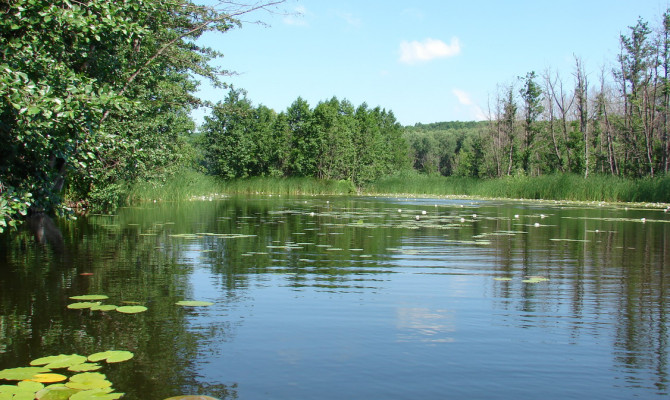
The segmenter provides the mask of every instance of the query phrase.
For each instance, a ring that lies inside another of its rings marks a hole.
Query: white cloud
[[[351,13],[343,12],[337,12],[337,16],[341,18],[349,25],[353,27],[360,27],[362,24],[361,20],[358,17]]]
[[[469,94],[459,89],[453,89],[452,92],[457,98],[459,102],[463,105],[469,105],[467,106],[473,105],[473,103],[469,96]]]
[[[288,25],[299,26],[307,26],[308,24],[306,18],[306,16],[308,13],[307,9],[303,6],[297,6],[292,13],[285,15],[283,19],[283,22]]]
[[[461,105],[466,106],[467,111],[469,115],[466,119],[471,119],[479,121],[487,119],[486,113],[476,104],[472,100],[469,94],[463,90],[457,89],[453,89],[452,92],[456,97]]]
[[[421,42],[417,41],[402,41],[400,44],[400,62],[408,64],[413,64],[421,62],[426,62],[434,59],[441,58],[451,57],[459,54],[461,49],[459,39],[454,36],[449,44],[437,39],[427,38]]]

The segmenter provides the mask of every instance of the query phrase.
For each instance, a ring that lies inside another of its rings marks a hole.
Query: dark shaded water
[[[670,264],[670,215],[662,210],[541,203],[353,198],[292,198],[262,197],[157,205],[123,209],[113,216],[93,216],[72,222],[57,221],[65,240],[63,251],[35,244],[27,231],[0,237],[0,369],[27,365],[34,358],[64,353],[88,354],[111,349],[134,351],[133,360],[106,367],[104,372],[126,399],[162,399],[179,394],[207,394],[223,399],[364,399],[513,399],[655,398],[668,395],[668,268]],[[138,302],[149,307],[146,313],[128,315],[66,309],[69,295],[107,294],[109,303]],[[211,307],[185,308],[174,305],[184,298],[214,302]]]

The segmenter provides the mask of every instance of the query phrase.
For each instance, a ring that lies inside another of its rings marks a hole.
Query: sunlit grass
[[[586,179],[578,175],[560,174],[535,177],[515,176],[496,179],[482,179],[425,175],[409,171],[381,179],[361,189],[362,195],[388,194],[409,194],[418,196],[443,195],[464,196],[486,198],[532,199],[586,201],[627,202],[670,202],[670,177],[647,178],[638,180],[626,179],[605,175],[594,175]],[[145,201],[179,201],[216,196],[235,195],[347,195],[356,194],[357,190],[351,182],[325,180],[303,177],[282,178],[278,177],[259,177],[226,181],[199,172],[188,170],[171,177],[164,182],[144,182],[131,187],[127,197],[127,204]]]
[[[257,177],[227,181],[192,170],[185,170],[167,179],[163,182],[143,182],[135,185],[129,190],[126,201],[129,204],[146,201],[181,201],[202,198],[207,198],[241,194],[260,195],[278,194],[283,195],[338,195],[355,194],[356,190],[353,184],[347,181],[317,180],[313,178],[301,177],[289,178]]]
[[[567,174],[558,174],[535,177],[517,176],[494,179],[480,179],[457,177],[430,176],[412,173],[404,173],[396,176],[384,178],[366,188],[367,193],[407,194],[424,195],[448,195],[496,198],[531,199],[589,201],[626,202],[670,202],[670,177],[647,178],[638,180],[627,179],[606,175],[594,175],[586,179],[580,176]]]

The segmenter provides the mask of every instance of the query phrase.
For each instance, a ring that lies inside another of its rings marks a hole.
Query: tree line
[[[630,178],[652,177],[667,173],[670,168],[670,141],[668,135],[670,124],[670,12],[665,12],[661,26],[654,29],[641,19],[619,38],[620,50],[614,67],[601,69],[597,74],[587,73],[581,59],[575,56],[571,79],[566,80],[557,73],[548,70],[541,74],[531,72],[499,88],[489,107],[489,120],[470,126],[442,124],[420,125],[406,129],[406,137],[411,147],[410,156],[413,167],[423,172],[476,177],[498,177],[520,174],[534,176],[558,172],[578,174],[587,177],[591,174],[607,174]]]
[[[272,176],[276,177],[303,176],[335,180],[348,180],[359,186],[406,167],[407,161],[406,145],[401,125],[397,122],[393,113],[379,107],[371,108],[366,104],[355,107],[347,100],[339,100],[335,97],[318,103],[313,109],[304,99],[299,97],[284,111],[278,113],[262,105],[254,106],[243,90],[231,89],[224,100],[215,105],[210,116],[205,117],[200,144],[203,150],[203,163],[209,173],[228,179],[255,176]]]

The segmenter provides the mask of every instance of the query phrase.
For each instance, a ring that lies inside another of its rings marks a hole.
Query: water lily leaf
[[[71,400],[115,400],[121,398],[125,393],[112,393],[110,389],[93,389],[79,392],[75,394],[70,397]]]
[[[36,393],[35,398],[39,400],[66,400],[79,391],[78,389],[69,388],[63,385],[52,385],[41,390]]]
[[[100,305],[100,302],[79,302],[77,303],[73,303],[68,305],[67,308],[70,309],[84,309],[89,308]]]
[[[86,372],[95,371],[103,367],[99,364],[86,362],[76,365],[74,365],[68,368],[69,371],[76,372]]]
[[[14,394],[19,390],[17,385],[0,385],[0,395],[5,394],[9,394],[10,396],[9,398],[11,399],[13,395]]]
[[[203,301],[180,301],[175,304],[178,305],[188,307],[211,306],[215,303]]]
[[[14,399],[25,400],[34,400],[36,392],[44,388],[43,384],[35,382],[23,381],[15,385],[0,385],[0,399],[5,398],[12,400]]]
[[[34,393],[44,388],[43,384],[39,382],[31,380],[25,380],[27,381],[22,381],[17,384],[18,388],[19,388],[23,391],[28,391]]]
[[[545,277],[539,276],[530,276],[526,279],[522,280],[522,282],[527,283],[536,283],[548,281],[549,279]]]
[[[33,360],[30,365],[42,365],[45,361],[49,361],[45,366],[46,368],[53,369],[67,368],[73,365],[82,363],[86,361],[86,358],[87,357],[75,354],[67,355],[61,354],[61,355],[49,357],[45,357],[41,359]]]
[[[103,374],[95,372],[85,372],[72,376],[70,380],[64,385],[70,388],[83,390],[98,389],[102,389],[106,388],[111,387],[112,383],[105,378],[107,377]]]
[[[116,311],[123,313],[130,314],[138,313],[142,312],[147,311],[147,307],[141,306],[123,306],[116,308]]]
[[[12,398],[12,400],[34,400],[35,396],[35,392],[29,391],[25,392],[19,392],[15,394]]]
[[[131,359],[134,355],[131,351],[125,351],[111,350],[109,351],[101,352],[90,355],[88,358],[89,361],[94,362],[104,360],[108,363],[114,363],[126,361]]]
[[[176,396],[165,399],[163,400],[220,400],[218,399],[204,395],[182,395],[180,396]]]
[[[38,382],[43,383],[48,383],[61,382],[67,380],[67,378],[65,375],[53,373],[45,373],[41,374],[37,374],[30,378],[30,381]]]
[[[80,295],[78,296],[71,296],[70,299],[76,300],[93,301],[104,300],[109,298],[108,296],[104,295]]]
[[[47,372],[50,372],[50,369],[43,367],[36,367],[22,367],[5,369],[0,371],[0,379],[11,380],[22,380],[31,379],[34,375]]]
[[[95,305],[97,306],[92,306],[91,309],[93,311],[103,311],[101,312],[113,311],[117,309],[118,307],[115,305]]]
[[[494,280],[499,281],[511,281],[512,279],[513,278],[505,277],[498,277],[494,278]]]

